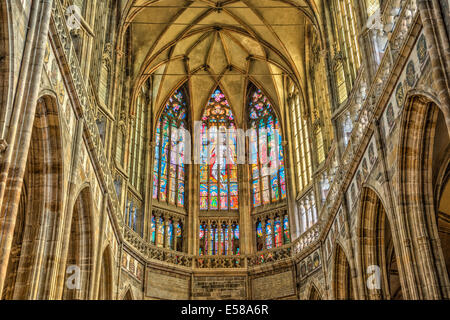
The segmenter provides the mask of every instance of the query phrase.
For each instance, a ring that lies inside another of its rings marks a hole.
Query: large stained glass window
[[[220,88],[217,88],[209,101],[202,119],[202,124],[200,136],[201,141],[200,168],[200,210],[238,210],[238,204],[237,155],[237,137],[235,121],[229,103]],[[214,249],[210,248],[210,252]]]
[[[273,203],[286,199],[286,177],[284,161],[284,152],[282,144],[282,137],[279,123],[270,103],[266,96],[258,89],[252,86],[250,92],[249,103],[250,145],[250,154],[252,194],[253,204],[254,208]]]
[[[185,142],[187,139],[187,98],[185,90],[181,89],[176,91],[168,101],[163,112],[158,121],[156,128],[155,143],[156,141],[153,171],[153,199],[179,207],[184,207],[185,203],[185,178],[186,174],[185,161]]]

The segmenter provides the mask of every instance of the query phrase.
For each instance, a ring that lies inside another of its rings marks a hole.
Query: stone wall
[[[192,299],[197,300],[241,300],[247,298],[247,278],[242,276],[219,277],[213,276],[198,276],[193,279]]]
[[[296,295],[296,289],[295,276],[292,270],[286,269],[288,270],[270,272],[260,275],[255,276],[251,281],[252,299],[256,300],[277,299],[288,298]]]

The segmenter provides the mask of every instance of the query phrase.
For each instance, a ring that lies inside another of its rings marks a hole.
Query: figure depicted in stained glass
[[[249,142],[249,149],[252,183],[251,181],[253,204],[254,208],[278,202],[286,199],[286,178],[284,160],[284,152],[282,144],[282,137],[279,123],[271,104],[267,97],[262,92],[251,84],[248,108],[250,133]]]
[[[257,244],[257,251],[262,251],[264,248],[264,240],[263,238],[264,234],[261,221],[258,221],[257,224],[256,228]]]
[[[199,254],[200,256],[205,255],[206,255],[207,251],[207,247],[206,242],[207,244],[206,237],[207,239],[206,232],[206,226],[203,224],[200,225],[199,240]]]
[[[176,251],[182,252],[183,250],[183,227],[181,223],[179,221],[176,226]]]
[[[178,90],[169,98],[156,126],[155,143],[156,141],[154,162],[153,169],[153,199],[175,206],[184,207],[185,203],[185,150],[187,122],[187,96],[186,92],[183,88]]]
[[[274,224],[274,233],[275,243],[275,247],[279,247],[283,245],[283,240],[282,227],[281,223],[280,218],[276,218]]]
[[[200,170],[200,210],[237,210],[239,206],[238,201],[237,164],[237,146],[236,127],[234,119],[229,103],[219,87],[212,95],[203,116],[200,138],[201,153],[200,157],[201,161]]]
[[[152,215],[151,222],[151,242],[154,246],[156,243],[156,222],[155,217],[156,216]]]
[[[273,234],[272,221],[270,220],[269,219],[266,223],[266,248],[268,249],[272,249],[273,247]]]
[[[290,232],[289,223],[289,219],[288,215],[285,215],[283,221],[283,230],[284,244],[289,244],[290,242]]]

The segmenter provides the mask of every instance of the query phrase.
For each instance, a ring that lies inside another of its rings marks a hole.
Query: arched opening
[[[92,203],[90,189],[86,187],[80,194],[77,199],[74,206],[72,218],[69,244],[68,249],[68,254],[66,260],[66,278],[64,283],[63,300],[85,300],[89,299],[89,290],[91,286],[92,258],[92,242],[91,219],[91,213]]]
[[[112,269],[112,262],[111,251],[108,246],[104,251],[102,257],[102,263],[100,277],[98,297],[98,300],[112,300],[112,286],[113,282]]]
[[[449,285],[448,266],[448,249],[449,212],[446,204],[448,197],[448,167],[450,160],[450,141],[444,117],[438,106],[423,96],[412,96],[406,106],[402,120],[401,135],[399,142],[399,178],[401,213],[406,219],[411,235],[411,245],[416,263],[411,267],[416,268],[415,272],[421,275],[412,286],[414,298],[425,299],[436,299],[449,298],[448,289]]]
[[[334,272],[333,285],[334,291],[334,295],[336,300],[354,300],[355,298],[350,265],[343,249],[337,244],[335,255]]]
[[[312,285],[310,291],[310,292],[308,300],[322,300],[322,298],[316,286]]]
[[[53,97],[47,96],[38,99],[24,177],[24,181],[21,193],[10,258],[8,265],[8,279],[2,295],[6,298],[13,299],[45,299],[51,296],[50,288],[51,284],[48,280],[55,264],[57,258],[54,251],[56,246],[57,232],[61,212],[62,168],[62,152],[61,133],[56,103]]]
[[[445,265],[445,271],[449,280],[450,278],[450,141],[443,113],[439,111],[437,118],[435,133],[435,137],[433,143],[433,186],[435,186],[435,197],[436,215],[438,235]]]
[[[124,294],[123,300],[134,300],[131,292],[131,289],[127,290],[127,291],[125,295]]]
[[[376,193],[370,188],[363,189],[361,213],[361,224],[359,228],[359,260],[361,267],[361,273],[363,276],[364,286],[367,298],[376,300],[381,299],[402,299],[402,293],[397,262],[397,258],[396,251],[394,247],[391,229],[391,225],[382,202]]]

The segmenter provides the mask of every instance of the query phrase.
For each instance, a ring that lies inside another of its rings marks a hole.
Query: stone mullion
[[[170,239],[169,235],[170,223],[170,219],[168,216],[164,216],[164,227],[165,231],[164,234],[164,248],[169,249],[170,247]]]

